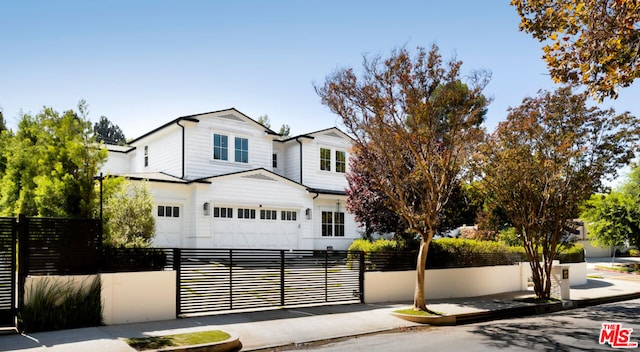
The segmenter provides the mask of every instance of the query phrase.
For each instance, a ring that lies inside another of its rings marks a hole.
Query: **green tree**
[[[589,235],[592,238],[598,243],[605,246],[620,246],[627,243],[640,248],[640,167],[635,167],[625,183],[615,190],[607,194],[595,194],[583,205],[581,213],[581,217],[585,222]]]
[[[103,208],[103,243],[108,246],[115,247],[147,247],[151,244],[155,231],[155,219],[153,215],[153,201],[145,183],[133,183],[121,178],[106,177],[103,182],[105,196]]]
[[[78,106],[79,115],[71,110],[61,114],[46,106],[39,114],[33,116],[28,114],[22,115],[17,132],[7,138],[3,154],[6,161],[6,168],[0,180],[0,214],[5,215],[53,216],[90,217],[97,202],[94,186],[94,178],[107,156],[106,150],[96,148],[92,133],[91,124],[86,118],[86,105],[82,100]]]
[[[114,145],[125,145],[126,139],[124,134],[118,125],[114,125],[107,117],[101,116],[99,121],[94,124],[93,129],[95,135],[96,141]]]
[[[521,237],[532,271],[535,294],[541,298],[550,298],[552,263],[568,229],[572,227],[572,220],[578,216],[578,206],[594,192],[601,188],[603,176],[615,175],[616,170],[630,161],[638,145],[638,119],[627,113],[617,114],[612,109],[606,110],[587,106],[587,93],[574,95],[569,87],[563,87],[554,92],[540,92],[536,98],[525,98],[519,107],[510,109],[507,120],[499,124],[495,132],[482,147],[484,185],[494,202],[502,208]]]
[[[258,123],[269,129],[271,126],[269,117],[265,114],[260,116],[257,121]]]
[[[284,137],[288,137],[290,133],[290,126],[287,124],[283,124],[280,129],[279,132],[280,135]]]
[[[351,68],[338,70],[326,78],[324,85],[316,89],[324,104],[341,117],[344,124],[355,140],[355,145],[363,155],[364,167],[372,177],[373,187],[386,195],[387,206],[406,222],[408,231],[419,236],[421,240],[416,269],[417,273],[414,300],[414,310],[428,310],[425,303],[425,269],[428,247],[440,224],[441,214],[461,176],[470,157],[483,133],[480,126],[484,119],[488,101],[481,93],[488,82],[488,74],[481,72],[471,74],[467,83],[462,83],[460,69],[462,62],[454,59],[444,63],[436,45],[427,52],[421,47],[414,59],[405,48],[392,51],[388,58],[364,59],[363,72],[359,78]]]
[[[5,130],[7,130],[6,123],[6,122],[3,115],[2,109],[0,109],[0,133]]]
[[[514,5],[521,17],[520,30],[530,33],[536,39],[547,44],[543,47],[544,57],[552,77],[556,82],[571,83],[580,83],[586,86],[591,93],[601,98],[608,97],[617,98],[617,87],[628,87],[635,79],[640,77],[640,1],[612,0],[585,1],[565,0],[512,0],[510,5]]]

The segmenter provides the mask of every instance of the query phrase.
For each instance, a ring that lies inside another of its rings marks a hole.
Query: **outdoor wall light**
[[[205,216],[209,216],[210,214],[210,204],[209,202],[205,202],[203,205],[203,212]]]
[[[310,208],[307,208],[305,211],[306,219],[309,220],[310,220],[312,216],[312,212]]]

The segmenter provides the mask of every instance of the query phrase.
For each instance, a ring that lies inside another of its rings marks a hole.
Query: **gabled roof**
[[[180,184],[201,183],[212,183],[205,180],[187,180],[176,177],[163,172],[148,172],[146,173],[130,173],[114,175],[112,176],[118,176],[123,177],[130,180],[145,181],[153,182],[170,183]]]
[[[284,140],[280,141],[284,143],[301,138],[314,139],[315,139],[314,135],[316,135],[333,130],[334,130],[336,134],[343,136],[351,140],[351,142],[355,140],[350,136],[338,128],[336,127],[332,127],[320,130],[303,134],[296,136],[290,137]]]
[[[226,112],[232,112],[238,114],[255,124],[261,128],[265,129],[265,132],[272,135],[279,135],[279,134],[268,128],[262,125],[255,120],[249,117],[243,113],[234,108],[225,109],[214,111],[179,117],[163,125],[132,140],[127,143],[132,144],[139,140],[149,136],[162,130],[168,127],[176,124],[181,121],[188,121],[197,123],[201,121],[197,118],[210,114],[214,114]]]
[[[264,168],[257,168],[253,169],[235,172],[223,174],[200,178],[190,182],[196,182],[205,181],[211,183],[215,179],[223,178],[225,177],[236,176],[245,174],[245,177],[252,177],[249,175],[256,175],[255,179],[274,180],[280,180],[286,182],[291,183],[301,188],[308,189],[306,186],[290,179],[273,172]],[[265,173],[268,175],[259,176],[260,173]]]

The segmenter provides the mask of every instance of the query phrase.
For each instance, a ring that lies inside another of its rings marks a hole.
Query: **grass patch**
[[[412,308],[408,308],[406,309],[402,309],[393,311],[396,313],[409,315],[418,316],[431,316],[435,317],[444,315],[443,314],[443,313],[431,311],[417,311]]]
[[[515,301],[527,303],[542,304],[555,303],[560,302],[560,300],[555,298],[547,298],[549,299],[534,297],[526,297],[528,298],[516,299]]]
[[[603,279],[604,277],[600,275],[588,275],[587,278],[596,279]]]
[[[220,342],[229,339],[232,335],[220,330],[214,330],[210,331],[206,331],[153,337],[130,338],[125,341],[133,348],[139,351],[169,347],[175,347],[196,345],[200,344]]]
[[[625,273],[629,273],[634,272],[634,269],[630,267],[624,266],[606,266],[596,265],[595,268],[598,269],[610,271],[615,271]]]

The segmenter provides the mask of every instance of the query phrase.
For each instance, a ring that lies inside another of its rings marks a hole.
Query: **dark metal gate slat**
[[[178,286],[177,311],[179,315],[251,308],[285,307],[303,304],[354,303],[361,301],[362,281],[361,252],[258,250],[226,249],[181,249],[177,268]]]

